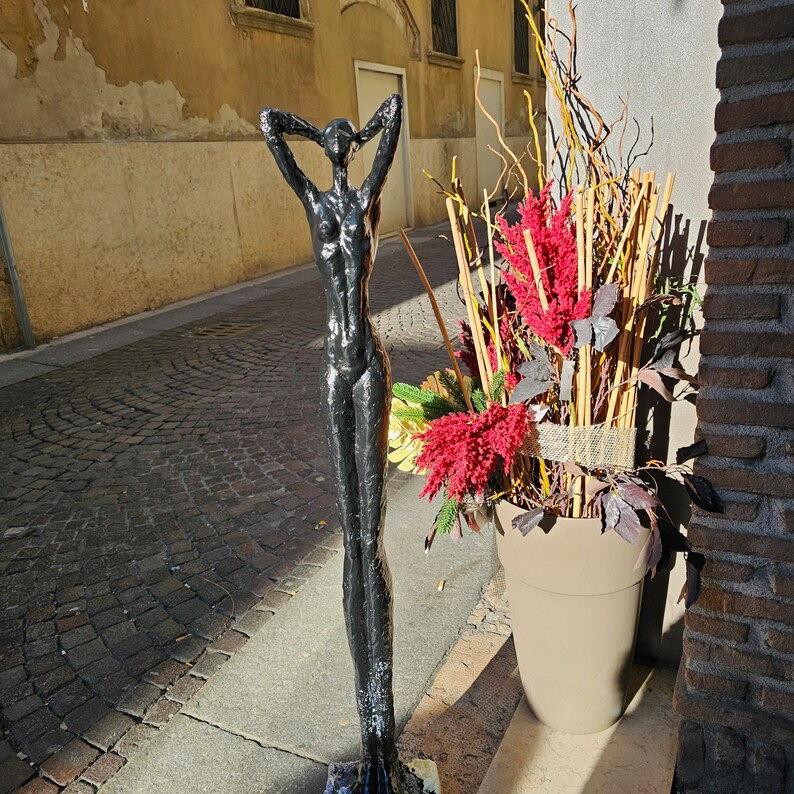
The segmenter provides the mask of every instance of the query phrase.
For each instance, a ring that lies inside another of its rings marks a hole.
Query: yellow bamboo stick
[[[645,300],[647,296],[649,287],[653,282],[653,277],[648,260],[649,246],[659,198],[658,189],[653,189],[647,213],[645,214],[644,232],[641,245],[635,264],[637,276],[632,297],[632,315]],[[619,427],[626,428],[630,426],[632,407],[636,399],[637,384],[634,379],[638,369],[643,341],[642,337],[645,317],[644,315],[637,320],[637,325],[630,337],[632,344],[626,388],[623,392],[623,398],[621,406]],[[632,324],[634,319],[633,315],[631,320]]]
[[[580,293],[585,283],[585,250],[584,227],[584,218],[585,216],[583,204],[585,196],[582,186],[578,186],[576,190],[575,199],[575,214],[577,246],[578,281]]]
[[[491,284],[491,301],[492,331],[498,368],[502,369],[502,350],[496,294],[496,272],[493,239],[494,235],[488,198],[488,190],[483,189],[488,243]],[[507,405],[507,399],[503,388],[502,393],[501,401],[503,405]]]
[[[538,292],[539,299],[544,312],[548,312],[549,304],[542,283],[541,274],[536,252],[532,241],[531,234],[529,229],[524,229],[523,234],[535,281],[535,285]]]
[[[486,391],[490,389],[490,380],[492,375],[482,332],[482,328],[479,318],[479,307],[476,303],[467,260],[456,210],[452,199],[448,197],[446,203],[456,255],[459,267],[459,274],[471,330],[473,344],[475,349],[481,381]]]

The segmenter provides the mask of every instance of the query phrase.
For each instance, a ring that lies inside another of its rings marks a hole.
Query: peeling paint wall
[[[422,169],[446,179],[453,154],[459,156],[459,173],[476,175],[474,78],[475,48],[479,48],[483,67],[504,72],[506,129],[520,149],[529,137],[524,89],[542,104],[543,85],[512,81],[512,1],[490,0],[487,17],[469,4],[459,3],[459,54],[465,60],[459,69],[427,62],[430,41],[430,0],[310,0],[311,38],[234,24],[228,0],[180,0],[2,0],[0,10],[0,190],[36,337],[47,339],[310,260],[311,250],[301,207],[282,182],[257,131],[258,113],[265,104],[288,108],[320,125],[339,115],[358,119],[354,60],[400,67],[406,71],[415,224],[424,225],[444,217],[444,207]],[[322,187],[330,180],[327,164],[314,144],[293,142],[297,156]],[[13,310],[0,285],[0,351],[17,340]]]

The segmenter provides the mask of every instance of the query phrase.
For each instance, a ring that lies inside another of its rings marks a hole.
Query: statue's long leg
[[[352,394],[349,384],[331,367],[327,365],[321,385],[324,395],[322,402],[323,417],[326,427],[332,473],[335,481],[338,511],[343,530],[345,555],[344,566],[343,604],[349,645],[353,662],[358,712],[370,712],[368,682],[370,677],[364,583],[359,507],[360,499],[355,450],[355,427],[356,421]],[[365,735],[362,718],[362,742]]]
[[[383,544],[383,523],[386,495],[385,482],[390,388],[388,366],[384,359],[377,357],[372,360],[366,373],[355,385],[353,394],[356,412],[356,458],[360,487],[360,521],[362,537],[361,546],[365,585],[366,622],[370,661],[371,716],[365,741],[365,776],[369,777],[369,786],[362,789],[370,794],[386,794],[400,791],[400,774],[395,743],[396,735],[392,687],[393,628],[392,623],[391,585]]]

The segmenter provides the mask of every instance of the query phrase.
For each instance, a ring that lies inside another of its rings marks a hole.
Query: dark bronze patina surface
[[[370,318],[367,286],[376,253],[381,193],[397,147],[402,121],[402,98],[396,93],[387,98],[361,132],[347,119],[334,119],[322,131],[291,113],[265,107],[260,116],[261,131],[285,179],[302,201],[310,228],[317,266],[322,274],[328,309],[321,381],[321,401],[337,495],[337,505],[344,534],[345,556],[343,593],[348,639],[354,666],[357,705],[361,725],[362,759],[356,764],[331,766],[326,794],[405,794],[422,791],[418,780],[401,765],[397,757],[392,682],[392,613],[390,577],[383,547],[388,423],[391,385],[389,363]],[[303,136],[322,146],[333,167],[333,182],[329,191],[321,191],[303,174],[283,137],[287,134]],[[348,166],[359,147],[381,132],[372,170],[358,189],[348,183]]]

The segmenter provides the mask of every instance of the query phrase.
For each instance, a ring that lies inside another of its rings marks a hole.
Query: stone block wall
[[[716,139],[710,154],[714,180],[709,199],[713,215],[706,234],[710,250],[706,265],[705,327],[702,332],[698,432],[709,444],[709,454],[699,460],[695,471],[711,480],[725,504],[724,515],[696,511],[689,528],[690,541],[707,556],[702,597],[687,615],[683,657],[674,703],[682,718],[675,789],[679,792],[794,792],[794,362],[794,159],[794,2],[723,0],[724,14],[719,26],[721,57],[715,74],[721,97],[715,113]]]

